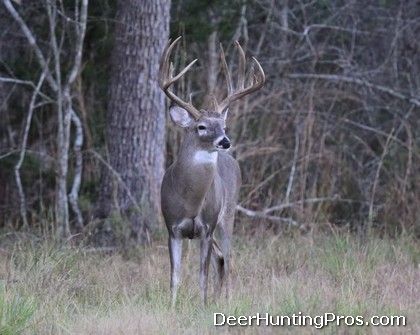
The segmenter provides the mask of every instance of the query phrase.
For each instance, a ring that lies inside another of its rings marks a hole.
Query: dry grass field
[[[268,234],[256,237],[236,236],[234,243],[235,255],[233,286],[234,292],[231,303],[222,300],[203,308],[199,298],[197,245],[193,242],[183,267],[183,278],[177,306],[172,311],[169,301],[169,262],[165,239],[155,241],[153,246],[123,253],[115,252],[107,255],[94,252],[87,252],[74,247],[57,248],[51,242],[15,235],[2,236],[0,243],[0,333],[4,335],[19,334],[200,334],[232,333],[241,334],[420,334],[420,249],[418,241],[409,238],[389,239],[374,239],[362,242],[350,235],[312,237],[273,237]],[[237,316],[269,313],[273,315],[322,315],[328,313],[344,316],[362,316],[367,320],[372,316],[405,316],[407,325],[403,327],[391,326],[386,327],[330,325],[320,329],[310,326],[252,326],[214,327],[212,314],[216,312]]]

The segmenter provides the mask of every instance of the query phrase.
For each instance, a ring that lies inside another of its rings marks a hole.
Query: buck
[[[173,67],[169,60],[173,49],[180,37],[173,42],[169,41],[160,59],[159,80],[160,87],[173,103],[169,110],[172,121],[186,130],[176,161],[166,170],[161,187],[161,207],[169,235],[168,241],[171,269],[171,279],[172,305],[175,306],[180,280],[182,253],[182,241],[187,238],[200,240],[200,266],[199,283],[204,304],[207,304],[207,293],[209,266],[211,261],[216,272],[215,293],[216,298],[220,296],[222,285],[226,284],[226,297],[230,299],[231,289],[231,243],[238,192],[241,185],[241,175],[238,163],[227,151],[232,145],[225,132],[225,124],[229,106],[234,102],[261,88],[265,80],[264,72],[258,61],[254,58],[257,70],[251,70],[249,81],[245,85],[245,54],[239,43],[235,42],[239,55],[238,77],[237,88],[233,86],[223,50],[221,47],[221,62],[228,89],[227,97],[220,103],[212,94],[212,107],[208,110],[199,110],[194,107],[190,98],[189,102],[184,101],[171,91],[171,86],[187,73],[197,60],[193,61],[177,75],[173,77]],[[215,233],[220,241],[220,247],[215,238]]]

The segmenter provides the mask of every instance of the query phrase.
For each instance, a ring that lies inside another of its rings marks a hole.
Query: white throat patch
[[[218,152],[217,151],[209,152],[204,150],[200,150],[196,152],[195,153],[193,157],[193,163],[194,165],[207,164],[216,164]]]

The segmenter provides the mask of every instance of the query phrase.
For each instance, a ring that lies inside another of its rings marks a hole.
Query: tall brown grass
[[[348,234],[314,237],[275,237],[262,234],[251,237],[242,234],[234,239],[235,266],[233,280],[234,293],[231,303],[222,300],[203,308],[198,287],[198,246],[193,243],[184,261],[182,283],[177,306],[172,311],[169,299],[169,261],[165,240],[159,240],[153,246],[122,253],[116,252],[106,255],[73,247],[56,247],[51,243],[22,237],[12,243],[1,239],[0,279],[4,289],[0,294],[7,295],[8,299],[18,296],[34,306],[34,313],[22,321],[25,334],[187,334],[230,332],[240,334],[275,334],[282,333],[305,334],[321,333],[332,334],[420,334],[418,314],[420,307],[420,249],[417,241],[410,238],[360,240]],[[212,326],[214,311],[232,315],[254,315],[258,312],[276,315],[320,315],[328,311],[339,315],[361,315],[367,318],[374,315],[405,315],[407,327],[348,327],[331,325],[320,330],[310,327],[225,327],[221,328]]]

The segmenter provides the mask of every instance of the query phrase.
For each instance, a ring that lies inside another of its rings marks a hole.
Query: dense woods
[[[403,234],[420,236],[420,56],[420,4],[413,0],[354,1],[334,0],[302,1],[280,0],[189,0],[153,1],[157,8],[150,8],[140,1],[47,1],[1,1],[0,20],[0,223],[3,231],[47,232],[63,239],[71,236],[103,245],[118,244],[130,240],[142,243],[162,228],[158,200],[160,176],[175,157],[182,133],[166,125],[164,99],[157,85],[158,58],[169,37],[184,36],[173,65],[179,68],[195,58],[200,60],[177,89],[177,94],[186,98],[191,94],[195,102],[206,105],[207,92],[212,91],[221,96],[225,94],[219,63],[219,42],[223,45],[232,69],[237,65],[232,42],[239,40],[247,53],[260,61],[268,78],[262,90],[230,108],[227,130],[233,143],[232,153],[240,164],[244,181],[237,210],[239,222],[250,231],[269,230],[278,233],[316,233],[321,231],[344,230],[365,236],[372,234],[392,236]]]

